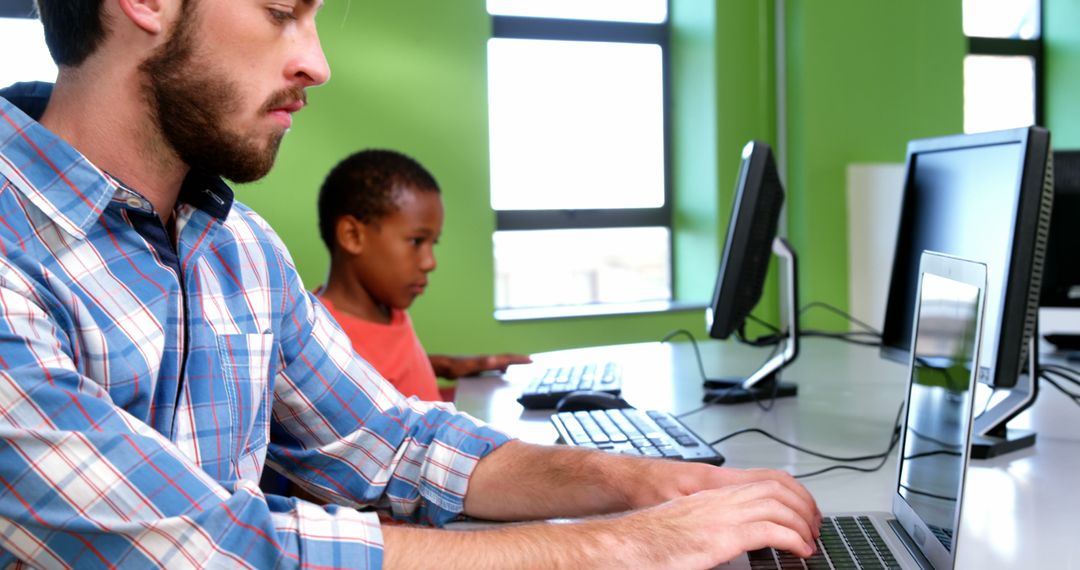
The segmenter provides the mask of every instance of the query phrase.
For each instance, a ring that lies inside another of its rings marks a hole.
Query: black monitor
[[[1080,150],[1059,150],[1053,152],[1054,199],[1040,300],[1040,305],[1046,307],[1080,307],[1080,263],[1076,263],[1076,252],[1080,251]]]
[[[762,296],[771,256],[775,253],[785,260],[787,294],[780,300],[788,328],[782,335],[783,350],[746,378],[730,379],[707,379],[705,400],[718,403],[732,403],[794,395],[797,391],[795,385],[780,383],[776,377],[777,372],[797,356],[796,265],[795,256],[788,243],[776,235],[784,198],[784,192],[770,145],[759,141],[750,141],[743,149],[734,202],[713,295],[706,313],[706,323],[709,336],[724,340],[743,328],[746,320]]]
[[[898,360],[908,359],[919,261],[923,251],[931,250],[987,264],[987,287],[985,327],[980,354],[979,380],[997,389],[1008,388],[1011,394],[979,416],[976,432],[983,436],[972,455],[976,457],[991,456],[1034,443],[1034,433],[1009,432],[1005,424],[1035,400],[1037,382],[1033,379],[1039,292],[1053,197],[1049,131],[1036,127],[917,140],[908,144],[905,187],[882,337],[882,354]]]

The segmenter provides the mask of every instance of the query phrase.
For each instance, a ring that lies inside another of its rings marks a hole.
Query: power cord
[[[1076,393],[1069,390],[1059,383],[1058,381],[1068,382],[1080,387],[1080,372],[1066,367],[1055,365],[1045,365],[1040,367],[1039,373],[1039,377],[1049,383],[1065,395],[1074,403],[1080,406],[1080,393]]]
[[[795,478],[806,478],[822,474],[830,471],[843,469],[864,472],[873,472],[879,470],[887,461],[900,438],[901,423],[900,421],[903,410],[903,403],[901,403],[894,421],[894,425],[887,448],[884,452],[876,454],[852,457],[835,456],[814,451],[781,439],[764,430],[757,428],[748,428],[732,432],[708,444],[713,447],[731,438],[748,433],[758,433],[783,445],[804,453],[827,460],[849,463],[878,459],[879,463],[871,467],[865,467],[853,465],[837,465],[806,473],[794,475]]]
[[[816,337],[833,339],[861,346],[877,347],[881,346],[882,333],[863,321],[832,305],[821,301],[814,301],[800,308],[799,312],[800,316],[815,308],[821,308],[834,313],[861,327],[863,330],[841,332],[806,329],[799,331],[799,337]],[[736,330],[736,337],[741,343],[753,346],[766,346],[775,344],[781,341],[782,337],[780,329],[751,314],[746,318],[770,330],[771,333],[754,338],[748,338],[745,334],[745,324]]]
[[[686,336],[690,341],[694,351],[700,376],[703,383],[708,379],[704,369],[703,362],[696,338],[691,332],[685,329],[677,329],[664,336],[660,342],[668,342],[676,336]],[[702,411],[714,403],[722,401],[733,392],[742,388],[737,384],[729,387],[720,392],[713,395],[706,400],[704,405],[675,416],[679,418]],[[748,392],[755,403],[764,411],[770,411],[775,404],[776,398],[779,387],[779,378],[773,383],[771,395],[763,401],[752,390]],[[765,362],[773,358],[780,348],[780,344],[773,344],[773,349],[765,359]]]
[[[880,338],[883,334],[870,325],[856,318],[850,314],[830,304],[819,301],[815,301],[803,306],[800,310],[800,316],[814,308],[822,308],[832,312],[863,328],[863,332],[874,336]]]

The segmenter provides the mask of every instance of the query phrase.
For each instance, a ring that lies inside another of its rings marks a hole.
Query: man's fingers
[[[806,538],[813,539],[819,534],[819,521],[816,506],[813,502],[807,502],[806,497],[780,482],[773,479],[767,479],[747,484],[734,486],[728,489],[744,504],[748,504],[758,501],[773,501],[782,505],[794,516],[798,518],[806,533]]]
[[[821,513],[814,498],[805,487],[789,474],[782,471],[767,469],[748,469],[744,470],[730,469],[722,469],[721,479],[726,480],[728,484],[752,484],[762,482],[771,481],[783,486],[799,497],[800,504],[807,506],[799,509],[814,528],[816,538],[821,519]]]
[[[758,521],[748,524],[742,525],[733,531],[740,534],[741,550],[748,551],[770,547],[779,550],[787,551],[802,558],[807,558],[813,555],[817,546],[811,541],[807,541],[798,533],[786,526],[770,521]]]

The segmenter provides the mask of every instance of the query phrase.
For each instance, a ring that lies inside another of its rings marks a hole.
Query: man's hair
[[[103,11],[104,0],[35,0],[37,11],[43,26],[46,44],[56,65],[75,67],[83,63],[103,42],[109,28],[109,22]],[[191,0],[182,0],[181,5],[183,14]]]
[[[36,0],[37,8],[44,30],[45,40],[53,59],[57,65],[78,66],[99,47],[105,37],[108,27],[102,9],[104,0]]]
[[[392,150],[371,149],[358,152],[344,159],[333,168],[321,186],[318,199],[319,234],[329,250],[333,252],[336,246],[335,227],[340,216],[352,215],[363,223],[377,225],[380,220],[397,211],[396,199],[399,193],[407,189],[439,193],[440,189],[434,177],[417,161],[401,153]]]

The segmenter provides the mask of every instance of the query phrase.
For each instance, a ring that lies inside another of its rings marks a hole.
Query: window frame
[[[966,36],[968,44],[968,55],[1005,56],[1025,56],[1033,58],[1034,70],[1034,113],[1035,125],[1044,125],[1045,95],[1044,47],[1043,32],[1045,25],[1045,2],[1041,0],[1038,4],[1039,12],[1039,33],[1037,38],[1032,39],[1010,38],[998,38],[974,36]]]
[[[33,19],[37,18],[37,12],[33,0],[4,0],[4,3],[0,4],[0,18],[22,18]]]
[[[496,15],[492,13],[492,38],[567,41],[657,44],[661,50],[661,63],[663,139],[662,149],[664,205],[654,208],[603,208],[591,209],[493,210],[495,214],[495,232],[539,230],[662,227],[668,230],[669,271],[670,296],[667,302],[674,301],[675,289],[673,222],[671,160],[671,78],[669,44],[670,33],[669,18],[660,23],[647,23],[565,19]],[[593,303],[585,306],[604,306],[609,304]],[[502,311],[518,311],[512,308]]]

